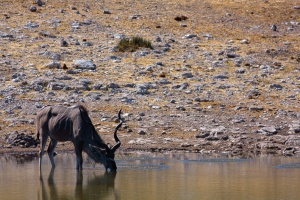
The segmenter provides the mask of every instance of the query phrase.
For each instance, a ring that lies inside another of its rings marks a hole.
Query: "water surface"
[[[245,199],[300,199],[300,158],[294,157],[280,157],[264,156],[250,159],[230,158],[223,156],[205,156],[198,154],[161,154],[143,153],[117,154],[118,173],[106,173],[103,166],[89,161],[86,156],[82,173],[78,173],[75,168],[75,155],[63,153],[55,157],[56,166],[55,170],[51,170],[50,162],[47,156],[43,159],[43,168],[41,177],[38,172],[38,158],[34,156],[17,157],[13,155],[0,156],[0,200],[39,199],[63,200],[72,199],[132,199],[155,200],[160,199],[165,200],[172,199],[222,199],[226,200]]]

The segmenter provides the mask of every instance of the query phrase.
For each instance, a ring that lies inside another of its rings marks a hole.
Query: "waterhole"
[[[36,154],[10,155],[0,155],[0,200],[47,199],[51,200],[60,199],[69,200],[78,199],[99,199],[152,200],[203,199],[210,199],[214,200],[221,199],[227,200],[244,199],[262,199],[266,200],[283,199],[300,199],[300,158],[294,157],[280,157],[264,156],[248,159],[216,155],[204,156],[200,154],[184,153],[167,153],[163,154],[143,153],[123,153],[117,154],[116,159],[118,169],[117,173],[106,173],[102,165],[94,163],[85,156],[82,173],[76,170],[76,159],[74,153],[60,153],[55,157],[56,169],[52,169],[47,155],[43,160],[42,173],[39,175],[38,164],[38,158]]]

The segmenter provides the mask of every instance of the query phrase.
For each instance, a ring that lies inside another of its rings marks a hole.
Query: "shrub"
[[[118,44],[118,50],[122,52],[128,51],[129,52],[133,52],[137,50],[137,49],[142,47],[147,48],[153,49],[151,42],[147,40],[137,36],[136,36],[129,39],[130,38],[125,38],[121,39],[119,43]]]

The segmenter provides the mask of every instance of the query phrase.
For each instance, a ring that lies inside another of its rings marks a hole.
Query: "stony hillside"
[[[37,151],[35,142],[29,144],[23,141],[12,142],[12,138],[23,132],[26,137],[35,135],[35,117],[38,110],[47,105],[63,104],[67,106],[80,102],[84,103],[90,111],[90,115],[99,133],[108,142],[113,144],[112,137],[117,111],[122,108],[126,124],[119,133],[122,143],[122,150],[139,149],[156,151],[169,150],[188,150],[200,152],[228,152],[234,154],[246,154],[275,153],[291,155],[299,152],[300,136],[299,109],[300,63],[300,3],[292,0],[273,1],[215,0],[159,0],[148,1],[144,0],[64,1],[57,0],[39,1],[15,1],[1,0],[0,29],[0,152]],[[116,46],[122,38],[128,38],[138,36],[151,41],[153,49],[142,48],[135,52],[120,52]],[[58,145],[58,149],[67,150],[73,147],[68,143]]]

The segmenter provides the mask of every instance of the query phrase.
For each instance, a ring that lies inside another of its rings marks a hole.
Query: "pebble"
[[[147,134],[146,131],[142,130],[141,130],[137,133],[140,135],[146,135]]]
[[[295,9],[298,10],[300,9],[300,6],[296,5],[292,7]]]
[[[242,44],[250,44],[250,41],[246,39],[244,39],[239,42]]]
[[[107,14],[113,14],[108,10],[104,10],[104,12],[102,13]]]
[[[60,45],[62,47],[68,47],[68,42],[66,40],[62,39],[61,38]]]
[[[136,14],[131,16],[130,15],[129,20],[132,20],[137,19],[142,16],[138,14]]]
[[[46,5],[44,4],[46,3],[41,0],[36,0],[36,2],[38,6],[41,6]]]
[[[37,7],[35,6],[31,6],[30,9],[31,12],[36,12],[37,11]]]
[[[188,34],[184,36],[183,35],[182,39],[188,39],[197,38],[197,35],[195,34]]]
[[[280,90],[284,89],[282,88],[284,87],[279,84],[271,84],[270,87],[270,89]]]

